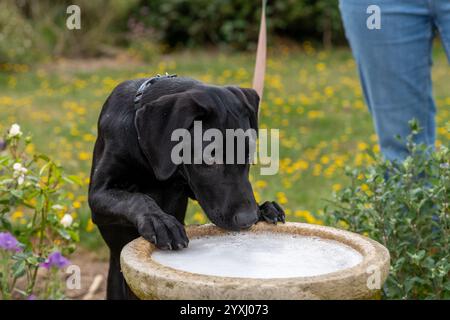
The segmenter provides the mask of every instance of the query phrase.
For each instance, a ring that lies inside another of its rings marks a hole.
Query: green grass
[[[367,148],[376,150],[376,139],[370,117],[363,100],[355,66],[350,53],[346,48],[325,51],[278,48],[269,52],[269,57],[265,91],[260,117],[260,128],[280,128],[280,173],[274,176],[260,176],[258,166],[252,169],[252,179],[255,191],[259,200],[278,200],[287,210],[288,220],[321,223],[321,210],[333,191],[346,183],[343,173],[343,167],[368,164]],[[88,69],[76,67],[56,68],[52,66],[38,67],[17,73],[0,72],[0,132],[5,132],[12,123],[18,122],[24,131],[33,134],[34,150],[48,153],[61,162],[68,172],[78,175],[85,182],[84,186],[73,191],[73,201],[81,218],[83,229],[88,226],[89,212],[86,201],[91,155],[96,134],[96,122],[102,104],[115,85],[123,80],[167,72],[195,78],[213,84],[234,84],[250,87],[254,60],[253,54],[227,53],[184,52],[162,57],[153,64],[131,64],[126,61],[119,62],[114,66]],[[434,91],[438,109],[438,138],[440,143],[448,145],[449,135],[444,128],[449,119],[450,94],[448,90],[450,75],[445,55],[441,47],[437,46],[434,52]],[[201,223],[206,221],[198,205],[191,202],[187,222]],[[91,232],[83,232],[82,242],[89,247],[97,247],[102,243],[94,228]]]

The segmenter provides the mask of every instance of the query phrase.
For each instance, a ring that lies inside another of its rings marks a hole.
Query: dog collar
[[[142,84],[137,91],[134,100],[134,104],[136,109],[140,108],[141,101],[143,94],[147,88],[157,81],[161,79],[168,78],[174,78],[178,76],[175,74],[169,75],[166,71],[166,74],[161,76],[160,74],[156,74],[158,75],[150,78],[145,81]]]

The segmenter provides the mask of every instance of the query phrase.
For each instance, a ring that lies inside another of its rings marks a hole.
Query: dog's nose
[[[255,223],[257,222],[258,218],[256,214],[251,212],[246,211],[242,211],[236,213],[233,218],[234,220],[235,225],[240,229],[246,229],[250,227]]]

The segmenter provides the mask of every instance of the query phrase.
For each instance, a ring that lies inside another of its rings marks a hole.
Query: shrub
[[[227,44],[239,49],[255,48],[258,35],[261,7],[261,1],[221,0],[82,0],[75,1],[81,10],[81,30],[68,30],[66,26],[67,13],[65,9],[74,2],[67,0],[56,1],[50,0],[28,1],[4,0],[0,4],[0,63],[29,63],[61,56],[88,56],[115,55],[119,52],[116,47],[129,47],[132,53],[146,60],[151,60],[162,46],[166,49],[171,47]],[[297,41],[310,40],[321,40],[326,47],[342,39],[343,35],[337,0],[279,0],[267,2],[268,28],[272,35],[292,38]]]
[[[0,141],[0,150],[7,148],[0,155],[0,298],[7,299],[25,297],[31,298],[60,299],[64,297],[61,282],[60,269],[70,263],[64,256],[74,251],[75,244],[78,240],[78,222],[74,221],[74,213],[67,195],[67,184],[79,183],[76,178],[64,175],[62,168],[45,155],[41,154],[30,155],[24,150],[31,140],[30,136],[24,139],[19,125],[14,124],[8,132],[5,141]],[[39,269],[47,269],[42,281],[38,286],[36,282]]]
[[[417,124],[412,123],[412,134],[407,140],[407,145],[410,155],[403,163],[392,163],[376,157],[376,164],[365,169],[346,170],[352,184],[336,194],[331,206],[325,209],[331,215],[331,223],[346,227],[352,231],[366,235],[378,241],[388,248],[391,256],[390,274],[384,287],[384,297],[394,299],[450,299],[450,213],[449,209],[450,189],[450,150],[443,146],[439,150],[430,152],[425,146],[413,144],[413,137],[419,130]]]
[[[85,0],[79,0],[75,3],[81,7],[81,30],[68,30],[66,24],[67,15],[66,10],[74,2],[67,0],[55,1],[51,0],[25,1],[3,0],[0,5],[0,28],[1,32],[0,51],[0,62],[25,63],[33,62],[38,58],[51,58],[59,56],[85,56],[114,55],[116,46],[127,44],[127,21],[129,12],[136,4],[137,0],[99,0],[95,1]]]
[[[39,51],[37,47],[36,47],[39,36],[35,31],[30,24],[20,13],[16,6],[15,6],[9,1],[1,1],[0,6],[0,62],[29,63],[36,59]],[[30,50],[34,47],[34,50]]]
[[[255,45],[258,35],[261,7],[261,1],[250,1],[230,0],[226,1],[216,0],[141,0],[139,4],[135,9],[133,18],[143,22],[146,26],[152,28],[160,40],[172,47],[180,45],[195,46],[205,44],[215,44],[226,43],[238,48],[247,48]],[[338,6],[338,1],[330,0],[281,0],[267,2],[268,29],[277,35],[290,37],[296,40],[303,40],[307,38],[319,38],[327,45],[331,45],[332,40],[341,39],[343,35]]]

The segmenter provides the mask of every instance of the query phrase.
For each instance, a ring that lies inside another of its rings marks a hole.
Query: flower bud
[[[65,214],[60,221],[60,222],[65,228],[70,227],[73,222],[73,219],[71,215],[69,214]]]

